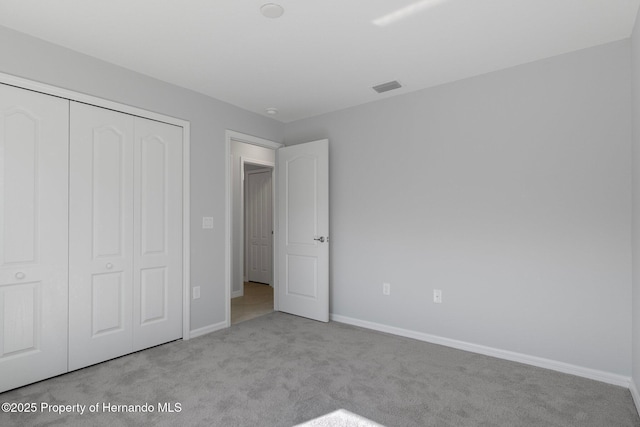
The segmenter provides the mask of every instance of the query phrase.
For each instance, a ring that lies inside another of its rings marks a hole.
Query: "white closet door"
[[[70,152],[70,229],[69,272],[70,276],[69,337],[69,369],[73,370],[132,352],[133,248],[134,118],[124,114],[71,101]]]
[[[182,338],[182,128],[146,119],[135,118],[135,144],[134,229],[134,309],[133,316],[134,351]]]
[[[68,239],[67,219],[68,199],[68,101],[45,95],[0,84],[0,392],[63,373],[67,371],[67,320],[68,276],[67,261]]]

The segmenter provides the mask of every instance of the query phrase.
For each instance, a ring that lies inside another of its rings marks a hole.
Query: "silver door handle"
[[[320,241],[318,242],[323,243],[325,242],[325,238],[322,236],[318,238],[314,238],[315,241]]]
[[[21,280],[25,278],[26,277],[25,273],[21,272],[17,272],[15,275],[15,278],[19,280]]]

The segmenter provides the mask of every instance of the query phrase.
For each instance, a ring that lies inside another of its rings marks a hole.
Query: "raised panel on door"
[[[63,373],[67,371],[67,325],[68,281],[67,259],[68,243],[68,101],[37,93],[0,84],[0,392]]]
[[[133,348],[137,350],[164,343],[182,337],[182,132],[183,128],[147,119],[135,118],[135,158],[136,172],[134,188],[134,267],[133,320]]]
[[[329,321],[329,281],[328,277],[329,255],[328,236],[329,228],[328,205],[328,139],[281,148],[277,152],[278,194],[278,219],[279,223],[278,250],[278,280],[279,310],[293,314],[325,322]]]
[[[133,153],[134,121],[132,116],[88,105],[71,102],[70,153],[70,246],[69,256],[70,276],[69,339],[69,368],[73,370],[132,352],[133,246]]]

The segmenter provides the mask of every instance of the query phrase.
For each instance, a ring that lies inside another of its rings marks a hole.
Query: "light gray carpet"
[[[131,426],[292,426],[342,408],[389,427],[414,426],[640,426],[629,390],[577,377],[333,322],[324,324],[280,313],[272,313],[187,342],[177,341],[2,394],[0,402],[101,405],[98,413],[57,415],[53,413],[0,414],[0,425],[84,426],[88,425]],[[116,405],[153,405],[153,413],[104,413],[104,403]],[[181,408],[181,412],[161,413],[156,409],[159,403]]]

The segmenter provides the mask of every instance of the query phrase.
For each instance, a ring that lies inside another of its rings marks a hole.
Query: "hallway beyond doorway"
[[[270,285],[252,282],[244,282],[244,296],[231,299],[231,325],[235,324],[267,314],[273,311],[274,304],[273,301],[273,289]]]

